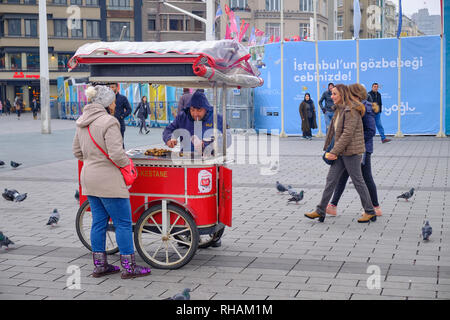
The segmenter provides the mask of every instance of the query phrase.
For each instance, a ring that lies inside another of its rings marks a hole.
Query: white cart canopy
[[[69,61],[69,69],[74,69],[80,64],[90,65],[90,82],[145,82],[163,84],[179,87],[207,87],[218,86],[254,88],[262,85],[263,81],[258,70],[251,62],[248,50],[241,44],[233,40],[220,40],[216,41],[180,41],[158,42],[103,42],[89,43],[80,47]]]

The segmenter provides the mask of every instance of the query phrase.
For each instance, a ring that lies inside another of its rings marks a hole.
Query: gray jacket
[[[331,98],[331,91],[327,90],[322,94],[322,95],[319,101],[319,105],[323,112],[334,112],[334,109],[333,111],[332,107],[334,104],[333,100]],[[325,106],[323,106],[323,103],[322,103],[325,99]]]

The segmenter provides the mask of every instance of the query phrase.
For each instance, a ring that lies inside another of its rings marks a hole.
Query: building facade
[[[281,0],[221,0],[220,3],[223,11],[226,3],[230,7],[239,18],[251,24],[243,39],[244,44],[249,39],[251,32],[253,26],[263,31],[268,38],[274,35],[274,39],[281,36],[281,27],[280,23],[281,15]],[[314,0],[294,0],[292,1],[284,1],[284,9],[283,13],[284,25],[284,38],[290,38],[296,36],[311,38],[311,21],[313,17],[314,7],[313,8]],[[329,29],[333,27],[328,17],[330,9],[334,7],[333,0],[317,0],[317,18],[318,40],[329,40]],[[220,25],[220,37],[222,40],[225,36],[226,24],[228,20],[225,13],[218,21],[216,25]]]
[[[87,68],[78,67],[68,74],[67,63],[79,47],[86,43],[101,41],[115,41],[119,39],[123,26],[128,26],[123,35],[123,40],[134,40],[138,41],[142,39],[142,31],[141,14],[135,17],[134,12],[139,12],[142,5],[142,0],[47,0],[47,22],[50,84],[50,96],[57,97],[56,79],[61,76],[79,78],[88,76]],[[22,97],[25,106],[29,106],[33,96],[39,100],[40,90],[39,74],[40,70],[39,55],[39,9],[37,0],[0,0],[0,98],[3,102],[7,97],[12,104],[16,96]]]
[[[425,8],[420,10],[412,15],[412,20],[417,24],[418,28],[423,34],[428,35],[437,35],[441,34],[441,15],[430,15],[428,10],[429,9]]]
[[[156,0],[143,0],[142,16],[143,26],[142,35],[143,33],[143,41],[175,41],[179,40],[190,41],[196,41],[205,40],[205,24],[189,16],[166,5],[162,1]],[[206,4],[201,0],[180,0],[176,1],[166,1],[199,17],[206,18]]]

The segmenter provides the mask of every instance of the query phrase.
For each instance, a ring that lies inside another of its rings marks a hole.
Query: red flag
[[[288,38],[284,38],[284,41],[289,42],[291,40]]]
[[[241,42],[243,37],[244,36],[246,32],[249,27],[249,26],[248,22],[246,25],[245,20],[243,20],[243,25],[242,23],[239,35],[239,42]]]
[[[273,34],[269,39],[268,43],[273,43],[274,38]]]
[[[225,12],[226,12],[228,17],[230,21],[230,25],[231,33],[235,32],[235,38],[239,37],[238,36],[238,32],[237,28],[236,19],[234,15],[234,12],[227,6],[229,5],[225,5]]]
[[[279,42],[280,40],[280,36],[278,36],[275,38],[275,42]]]
[[[232,39],[231,36],[231,31],[228,24],[226,24],[226,28],[225,39]]]
[[[257,36],[263,36],[264,35],[264,31],[262,31],[257,28],[255,28],[255,36],[259,37]]]

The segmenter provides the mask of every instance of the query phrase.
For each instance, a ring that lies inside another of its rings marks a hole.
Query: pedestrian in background
[[[1,100],[0,101],[0,116],[2,116],[3,112],[3,104]]]
[[[146,130],[145,131],[145,134],[147,134],[151,131],[147,130],[146,119],[150,113],[150,109],[149,104],[147,101],[147,97],[143,96],[134,113],[135,116],[137,112],[137,116],[140,122],[140,129],[139,134],[143,134],[142,129]]]
[[[9,99],[6,98],[5,106],[6,108],[6,114],[7,112],[9,116],[11,113],[11,104],[9,100]]]
[[[192,97],[192,95],[189,88],[183,88],[183,94],[180,98],[178,102],[177,114],[187,106],[190,107],[190,105],[189,103]]]
[[[124,119],[130,115],[132,111],[130,104],[127,98],[119,93],[119,88],[117,83],[113,83],[109,85],[116,95],[115,101],[116,105],[114,115],[118,120],[120,124],[120,130],[123,140],[124,138],[124,133],[126,128],[125,121]]]
[[[148,268],[136,265],[133,237],[129,192],[121,172],[99,149],[94,142],[107,152],[112,161],[119,167],[124,167],[129,164],[129,160],[122,146],[123,142],[118,120],[107,112],[106,108],[114,109],[116,95],[109,87],[101,85],[87,88],[86,93],[89,103],[83,108],[83,113],[76,122],[76,132],[73,142],[73,153],[75,157],[84,162],[80,177],[83,194],[87,195],[92,214],[91,243],[94,266],[93,277],[98,277],[119,272],[121,268],[108,264],[105,245],[107,228],[110,218],[111,218],[115,227],[115,234],[120,253],[120,261],[123,269],[121,278],[125,279],[148,275],[152,272]]]
[[[324,114],[325,122],[327,130],[328,130],[331,120],[333,117],[334,113],[334,109],[333,107],[334,103],[331,97],[332,93],[332,89],[334,86],[334,84],[329,82],[327,91],[324,92],[321,97],[319,101],[319,106],[321,107],[322,111]],[[323,102],[325,102],[324,106]]]
[[[312,135],[311,130],[317,128],[316,118],[315,113],[315,108],[313,100],[311,98],[309,93],[305,93],[304,98],[299,107],[299,111],[302,122],[302,126],[303,138],[307,139],[312,140]]]
[[[363,178],[361,170],[361,164],[362,156],[365,152],[363,124],[361,118],[364,114],[365,110],[364,105],[351,101],[349,89],[344,84],[338,84],[332,90],[332,96],[335,106],[335,113],[326,136],[324,152],[334,140],[333,148],[326,155],[326,159],[335,161],[331,165],[326,180],[326,185],[322,195],[322,199],[315,210],[304,215],[311,219],[318,218],[321,223],[325,220],[326,212],[326,208],[332,196],[338,182],[344,170],[347,170],[360,197],[362,205],[365,211],[357,223],[366,223],[370,221],[376,221],[375,211],[371,201],[369,192]]]
[[[376,132],[375,118],[375,114],[378,110],[377,104],[374,104],[372,108],[372,102],[367,101],[367,90],[360,84],[351,84],[349,88],[351,99],[362,103],[365,107],[365,113],[362,118],[363,124],[365,148],[365,153],[362,159],[361,166],[362,174],[370,195],[371,200],[377,216],[381,216],[382,214],[378,201],[377,190],[372,174],[371,163],[371,155],[373,152],[373,138]],[[349,176],[347,170],[345,169],[340,178],[334,191],[333,197],[325,212],[336,217],[337,211],[337,205],[344,190]]]
[[[20,120],[21,113],[23,105],[23,103],[22,99],[18,96],[16,96],[15,101],[15,107],[16,113],[18,117],[18,120]]]
[[[40,107],[35,97],[34,96],[31,104],[31,108],[33,115],[33,117],[36,121],[37,117],[37,113],[40,108]]]
[[[382,143],[386,143],[391,141],[391,139],[386,138],[383,126],[381,122],[382,102],[381,94],[378,91],[379,86],[378,83],[373,83],[372,86],[372,90],[369,92],[368,99],[369,102],[373,102],[377,104],[380,110],[376,113],[375,118],[376,127],[380,135],[381,141]]]

